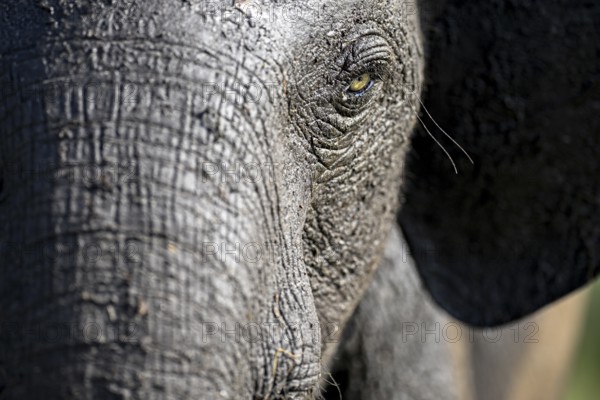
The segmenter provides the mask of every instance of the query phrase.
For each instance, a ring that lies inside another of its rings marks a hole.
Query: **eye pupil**
[[[365,73],[352,80],[347,90],[352,93],[357,95],[361,94],[371,87],[372,81],[370,74]]]

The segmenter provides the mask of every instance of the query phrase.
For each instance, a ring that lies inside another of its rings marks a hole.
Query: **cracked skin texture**
[[[420,87],[423,62],[416,13],[394,20],[402,11],[400,2],[308,1],[305,8],[315,12],[303,18],[277,17],[251,18],[241,5],[195,1],[138,1],[32,0],[0,5],[0,79],[9,94],[1,102],[0,164],[5,178],[1,208],[0,308],[15,332],[0,344],[5,399],[187,399],[310,399],[318,396],[322,368],[333,351],[333,343],[321,339],[320,325],[342,326],[367,287],[393,220],[405,155],[417,108],[408,95]],[[59,335],[53,342],[19,334],[30,326],[44,333],[53,327],[75,326],[77,332],[93,323],[100,335]],[[257,166],[261,179],[231,179],[227,172],[239,164]],[[228,250],[251,245],[269,248],[268,257],[232,256]],[[352,81],[368,73],[369,89],[359,95],[349,90]],[[82,179],[83,166],[100,172],[100,179]],[[279,12],[290,3],[264,2],[263,6]],[[103,252],[101,257],[85,257],[91,245]],[[262,336],[252,339],[241,327],[249,327]]]
[[[427,289],[450,312],[474,324],[497,324],[522,315],[585,282],[597,272],[597,194],[588,179],[598,171],[592,152],[596,145],[597,111],[597,40],[590,34],[582,39],[576,32],[594,32],[589,15],[598,9],[586,2],[541,2],[492,1],[484,5],[459,2],[418,2],[422,20],[399,1],[303,1],[305,17],[277,14],[288,2],[259,2],[275,11],[266,18],[248,18],[242,4],[189,0],[157,1],[22,0],[0,5],[0,81],[8,93],[0,102],[0,164],[4,178],[0,200],[0,308],[13,333],[0,343],[0,387],[6,399],[183,399],[317,399],[324,370],[335,350],[322,326],[341,329],[366,290],[377,265],[399,204],[398,193],[405,174],[408,178],[400,221]],[[418,134],[406,165],[417,108],[410,93],[420,93],[423,76],[428,79],[427,108],[477,160],[473,168],[458,162],[463,173],[456,178],[432,142]],[[62,334],[50,342],[21,332],[91,324],[102,328],[101,336]],[[219,249],[253,243],[269,248],[269,257],[226,257]],[[222,170],[236,164],[259,166],[261,179],[227,179]],[[367,71],[374,82],[360,97],[347,91],[352,81]],[[269,327],[268,333],[253,341],[235,333],[238,326]],[[81,179],[81,165],[126,173],[102,175],[102,179]],[[92,243],[109,255],[92,261],[82,256]],[[426,52],[421,51],[421,33],[428,38]],[[555,27],[561,40],[547,41]],[[565,52],[573,63],[556,62]],[[249,96],[247,87],[255,88],[261,96]],[[393,345],[368,342],[374,349]],[[424,257],[432,247],[438,259]]]

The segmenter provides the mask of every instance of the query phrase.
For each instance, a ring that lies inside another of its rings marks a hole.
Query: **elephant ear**
[[[448,0],[440,10],[426,9],[427,66],[424,105],[436,122],[472,156],[473,165],[430,119],[421,118],[457,162],[457,175],[449,159],[423,130],[416,132],[407,164],[403,207],[398,217],[425,285],[435,300],[452,315],[475,326],[493,326],[517,319],[590,282],[600,270],[600,27],[600,5],[595,2],[576,0],[566,3],[556,0],[515,2],[507,1],[471,2]]]

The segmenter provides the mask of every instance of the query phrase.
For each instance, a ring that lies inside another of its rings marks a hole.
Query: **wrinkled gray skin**
[[[19,2],[1,6],[1,80],[11,93],[3,101],[0,163],[5,177],[1,224],[3,265],[0,274],[0,304],[5,320],[16,324],[3,345],[7,399],[131,399],[252,399],[309,399],[317,397],[323,369],[336,344],[324,340],[320,325],[341,328],[363,294],[378,261],[393,220],[404,160],[417,109],[409,94],[420,89],[423,63],[417,13],[403,11],[401,1],[310,1],[301,7],[312,12],[303,18],[262,17],[251,20],[236,6],[203,2],[193,1],[121,1],[48,0]],[[105,175],[95,181],[64,178],[82,165],[126,170],[125,178]],[[262,179],[228,179],[207,166],[230,167],[236,163],[258,166]],[[269,257],[227,256],[206,244],[233,247],[269,243]],[[58,333],[51,341],[21,334],[29,328],[47,334],[53,327],[87,326],[83,335]],[[375,84],[361,97],[347,91],[351,81],[367,71]],[[249,338],[235,326],[268,328],[268,341]],[[231,93],[246,84],[259,95],[236,102]],[[54,81],[68,83],[51,101],[42,95]],[[90,243],[104,255],[90,263]],[[88,83],[106,96],[93,98]],[[274,11],[290,5],[277,3]]]
[[[417,283],[412,263],[397,263],[400,232],[393,235],[384,260],[380,260],[392,226],[404,175],[410,179],[399,221],[414,252],[416,267],[436,300],[455,316],[479,326],[511,321],[582,285],[598,273],[598,186],[589,177],[598,175],[596,122],[597,108],[594,72],[599,40],[579,26],[586,26],[592,6],[584,1],[569,2],[567,19],[559,1],[448,2],[448,8],[420,19],[415,7],[397,0],[361,1],[308,0],[291,9],[287,2],[232,3],[189,0],[22,0],[0,3],[0,161],[0,311],[0,395],[12,399],[318,399],[330,368],[346,373],[345,398],[451,398],[444,351],[431,343],[396,347],[403,322],[439,322]],[[417,140],[404,170],[425,74],[430,79],[429,109],[475,156],[476,164],[456,178],[446,159],[429,138]],[[368,71],[374,84],[359,97],[348,91],[350,83]],[[341,331],[362,298],[380,261],[381,270],[342,337]],[[424,21],[433,24],[434,46],[423,46]],[[542,109],[551,125],[526,117]],[[530,55],[548,42],[555,46],[546,54]],[[542,71],[552,71],[545,85],[537,83]],[[562,29],[569,40],[547,39]],[[378,355],[400,365],[388,366],[377,361]],[[252,167],[250,180],[240,171]],[[418,9],[432,8],[425,0]]]
[[[458,383],[449,352],[449,342],[467,341],[468,331],[433,307],[419,280],[412,257],[408,254],[405,240],[397,228],[392,230],[382,260],[371,284],[346,327],[332,367],[333,373],[329,381],[339,385],[339,391],[331,385],[327,390],[326,399],[339,399],[341,391],[343,400],[374,399],[420,400],[455,399]]]

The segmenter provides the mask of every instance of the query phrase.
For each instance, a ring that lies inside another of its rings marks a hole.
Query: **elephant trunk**
[[[70,116],[31,127],[14,126],[3,139],[4,199],[2,206],[2,264],[0,278],[4,362],[7,373],[7,393],[10,398],[152,398],[215,398],[247,392],[250,385],[250,343],[230,335],[221,341],[219,330],[234,331],[236,322],[244,321],[253,310],[245,305],[256,281],[244,263],[243,254],[223,253],[259,235],[251,213],[243,220],[237,216],[239,204],[231,204],[232,197],[218,198],[219,191],[227,190],[203,173],[190,143],[184,144],[189,131],[161,127],[148,121],[134,121],[136,116],[121,109],[115,122],[76,108],[87,101],[77,93],[66,91],[57,100],[65,105],[71,101]],[[32,113],[45,112],[29,102]],[[251,190],[244,190],[244,195],[253,198]]]
[[[143,73],[141,58],[138,74],[86,74],[73,64],[62,70],[69,76],[52,75],[42,82],[21,82],[17,102],[4,101],[0,162],[4,177],[1,215],[0,320],[3,338],[0,342],[0,368],[4,367],[7,398],[85,399],[150,398],[244,399],[255,393],[271,393],[277,381],[295,361],[286,349],[277,354],[256,337],[265,330],[260,315],[277,320],[270,303],[279,301],[273,272],[275,252],[266,239],[272,236],[272,216],[263,212],[268,196],[268,176],[257,179],[249,168],[265,165],[253,123],[240,114],[240,106],[225,100],[218,87],[203,99],[183,82]],[[302,372],[313,382],[317,382],[318,354],[307,359],[311,367]],[[137,49],[120,48],[122,56],[134,60]],[[270,372],[276,356],[281,372]],[[206,81],[218,82],[218,74],[213,71]]]

